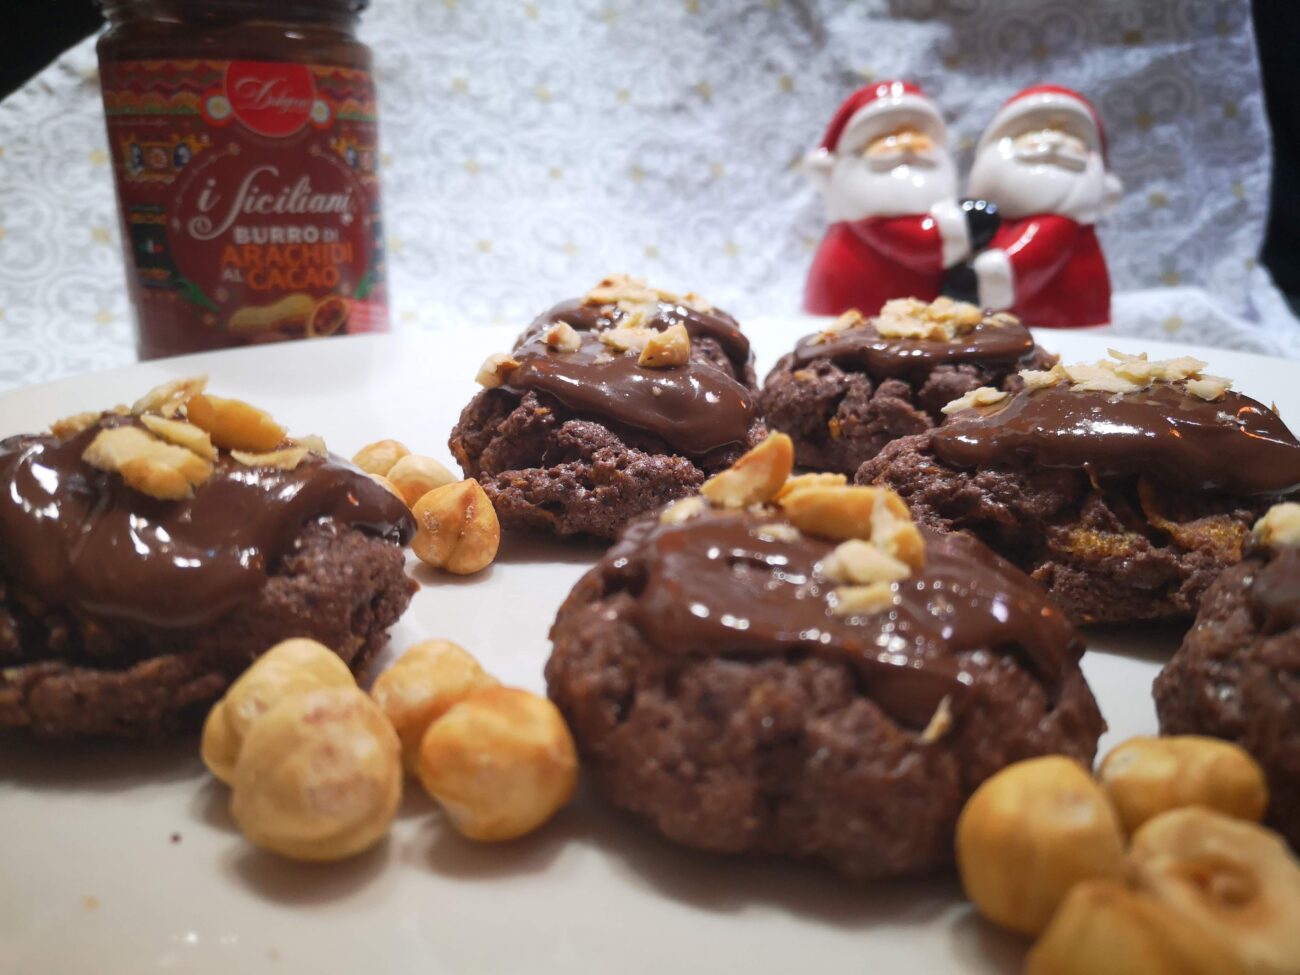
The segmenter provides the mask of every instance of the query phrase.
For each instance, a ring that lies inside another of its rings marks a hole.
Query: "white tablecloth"
[[[1047,80],[1075,87],[1094,98],[1107,122],[1113,167],[1127,185],[1126,203],[1101,229],[1116,286],[1115,325],[1122,332],[1300,355],[1300,328],[1255,260],[1266,216],[1270,147],[1247,0],[1067,0],[770,0],[748,3],[727,0],[375,0],[362,25],[379,67],[394,328],[413,329],[518,323],[616,269],[639,273],[674,288],[697,290],[740,316],[796,311],[811,251],[823,229],[819,202],[794,166],[844,96],[866,80],[905,76],[922,84],[946,112],[961,163],[998,104],[1022,86]],[[74,48],[0,105],[0,388],[131,361],[134,355],[93,49],[90,40]]]

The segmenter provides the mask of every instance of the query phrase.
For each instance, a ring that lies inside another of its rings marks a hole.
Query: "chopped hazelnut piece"
[[[511,355],[503,353],[496,353],[489,356],[480,368],[475,378],[478,383],[484,387],[490,389],[499,387],[509,380],[510,375],[521,365]]]
[[[783,433],[773,433],[761,443],[744,454],[730,468],[715,475],[702,485],[700,492],[710,503],[723,508],[739,509],[766,502],[774,498],[786,482],[793,467],[794,452],[791,439]]]
[[[765,541],[777,541],[789,543],[797,542],[802,536],[798,529],[789,523],[781,522],[775,522],[759,525],[753,532],[754,536]]]
[[[1185,389],[1193,395],[1201,399],[1211,402],[1223,397],[1229,386],[1229,382],[1220,377],[1203,376],[1199,378],[1189,379],[1185,382]]]
[[[945,695],[941,700],[920,738],[922,744],[931,744],[943,738],[953,728],[954,720],[951,708],[951,695]]]
[[[896,597],[893,586],[886,582],[878,582],[865,585],[842,586],[835,589],[832,611],[836,616],[863,616],[872,615],[890,609],[893,605]]]
[[[657,330],[646,326],[621,324],[616,327],[604,330],[599,333],[599,340],[605,345],[622,353],[634,352],[639,354],[647,347],[651,340],[660,334]],[[639,315],[636,321],[640,321]]]
[[[1025,389],[1030,391],[1052,387],[1069,380],[1069,376],[1058,362],[1050,370],[1021,370],[1019,374],[1025,385]]]
[[[187,401],[186,410],[190,422],[206,430],[217,447],[258,452],[270,451],[279,445],[287,431],[264,411],[241,400],[198,394]]]
[[[1287,502],[1275,505],[1254,525],[1252,533],[1256,541],[1269,546],[1300,546],[1300,503]]]
[[[145,494],[164,500],[177,500],[191,496],[195,486],[206,481],[212,472],[212,464],[188,449],[165,443],[145,431],[133,426],[123,426],[101,431],[83,453],[82,458],[87,464],[101,470],[118,473],[129,486]]]
[[[811,487],[830,486],[842,486],[847,484],[847,477],[843,473],[816,472],[789,477],[774,499],[779,501],[793,491]]]
[[[311,453],[321,457],[328,457],[328,450],[326,443],[322,437],[313,434],[311,435],[300,436],[292,438],[294,444],[306,447]]]
[[[941,411],[944,415],[949,415],[969,409],[979,409],[994,406],[1006,400],[1008,396],[1007,392],[986,386],[969,391],[961,397],[946,404]]]
[[[253,453],[237,450],[230,450],[231,457],[243,465],[251,467],[265,467],[284,470],[293,470],[305,459],[309,452],[308,448],[304,446],[296,446],[263,453]]]
[[[689,360],[691,348],[690,337],[686,327],[679,323],[653,335],[647,340],[638,359],[638,365],[647,368],[668,368],[686,365]]]
[[[208,433],[194,424],[182,421],[168,419],[154,414],[142,414],[140,418],[141,423],[151,432],[161,439],[169,443],[186,448],[208,460],[215,460],[218,453]]]
[[[62,418],[52,423],[50,429],[51,433],[60,440],[66,440],[89,428],[99,421],[103,414],[95,411],[87,411]]]
[[[546,331],[543,337],[549,349],[559,352],[575,352],[581,347],[581,339],[577,331],[565,321],[553,323]]]
[[[850,539],[841,543],[822,563],[822,573],[832,581],[848,584],[868,584],[878,582],[892,582],[907,578],[911,573],[910,567],[871,543],[858,539]]]
[[[707,508],[707,503],[700,496],[691,496],[673,502],[662,510],[659,517],[660,523],[668,525],[677,525],[682,524],[704,512]]]
[[[191,398],[204,392],[207,384],[207,376],[197,376],[184,378],[163,383],[153,388],[133,404],[131,412],[136,415],[147,413],[156,413],[168,418],[173,417]]]

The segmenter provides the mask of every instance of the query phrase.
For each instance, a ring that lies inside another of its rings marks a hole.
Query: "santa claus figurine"
[[[815,255],[806,285],[805,309],[812,314],[837,315],[852,308],[874,316],[888,299],[907,296],[930,300],[938,296],[945,269],[965,260],[971,252],[971,224],[980,224],[988,214],[983,209],[958,205],[955,167],[946,147],[946,127],[935,106],[916,85],[901,81],[887,81],[863,87],[848,97],[835,113],[820,144],[805,160],[806,171],[823,197],[830,225]]]
[[[1109,323],[1111,284],[1093,224],[1119,202],[1121,184],[1107,169],[1104,129],[1094,106],[1077,92],[1059,86],[1041,85],[1022,90],[1001,107],[979,141],[969,181],[969,194],[995,202],[1001,221],[989,247],[974,258],[973,266],[979,304],[991,310],[1010,310],[1032,326],[1075,327]]]

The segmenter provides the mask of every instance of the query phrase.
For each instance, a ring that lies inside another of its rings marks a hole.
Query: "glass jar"
[[[378,167],[377,108],[369,50],[354,34],[364,0],[99,0],[110,24],[98,43],[101,81],[140,356],[146,358],[285,339],[388,330]]]

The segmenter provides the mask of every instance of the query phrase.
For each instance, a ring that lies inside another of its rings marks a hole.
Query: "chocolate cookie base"
[[[822,356],[801,364],[793,352],[780,359],[766,378],[759,402],[760,411],[770,428],[787,433],[795,443],[796,463],[810,469],[840,472],[850,476],[891,441],[927,430],[943,422],[942,406],[983,385],[1016,391],[1021,385],[1018,369],[1048,369],[1054,358],[1039,349],[1015,362],[996,365],[985,363],[942,364],[909,377],[873,377],[862,368]]]
[[[1223,569],[1237,562],[1249,527],[1277,499],[1258,499],[1219,494],[1184,494],[1156,485],[1145,502],[1135,478],[1097,486],[1083,470],[1034,467],[967,470],[947,466],[933,455],[929,432],[894,441],[857,471],[856,483],[884,485],[901,494],[918,521],[942,531],[967,530],[1044,585],[1053,600],[1077,624],[1187,618],[1195,613],[1208,586]]]
[[[1267,774],[1271,797],[1268,821],[1286,837],[1294,849],[1300,852],[1300,680],[1300,626],[1270,629],[1252,607],[1248,591],[1266,556],[1251,557],[1224,571],[1205,593],[1197,619],[1177,652],[1156,679],[1153,690],[1162,734],[1204,734],[1236,742],[1254,756]]]
[[[724,469],[765,436],[764,424],[756,420],[745,443],[718,449],[702,457],[687,458],[650,435],[608,421],[577,416],[553,397],[532,391],[520,395],[501,388],[480,392],[464,410],[450,438],[450,447],[467,477],[477,478],[491,499],[502,526],[508,529],[540,529],[560,535],[586,534],[611,540],[628,521],[668,502],[694,493],[709,476]]]
[[[79,620],[26,605],[11,588],[0,588],[0,728],[22,729],[41,738],[106,737],[161,739],[196,730],[210,706],[248,665],[277,642],[293,637],[310,637],[334,649],[355,671],[386,643],[388,630],[403,613],[416,587],[404,572],[404,555],[400,547],[354,530],[320,522],[306,528],[292,552],[273,571],[255,600],[208,626],[171,631],[134,623]]]
[[[725,645],[709,656],[665,652],[649,642],[633,621],[638,598],[635,572],[603,563],[584,576],[561,608],[551,632],[554,647],[546,668],[548,692],[569,722],[589,773],[612,804],[633,812],[677,844],[717,853],[778,855],[820,860],[852,879],[930,874],[951,864],[955,821],[967,797],[985,778],[1012,761],[1045,753],[1063,753],[1091,763],[1104,722],[1077,666],[1071,666],[1053,698],[1013,653],[970,653],[962,667],[975,676],[970,704],[949,733],[927,744],[922,729],[903,727],[875,700],[852,663],[801,653],[728,654]]]

